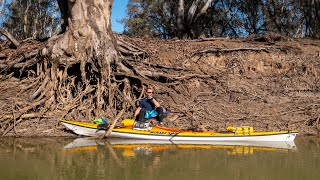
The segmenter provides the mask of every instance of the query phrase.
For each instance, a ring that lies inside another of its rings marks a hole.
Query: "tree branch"
[[[20,44],[19,43],[9,32],[4,29],[0,28],[0,33],[4,35],[5,37],[6,35],[6,38],[12,42],[12,43],[16,48],[19,47]]]

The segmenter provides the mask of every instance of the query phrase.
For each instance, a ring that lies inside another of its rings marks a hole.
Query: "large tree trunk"
[[[67,25],[68,27],[68,2],[65,0],[57,0],[59,8],[60,8],[60,12],[61,16],[60,14],[61,28],[63,34],[66,30]]]
[[[50,38],[45,46],[38,46],[32,51],[16,57],[12,61],[9,55],[5,61],[0,62],[0,68],[1,72],[6,71],[12,76],[20,72],[18,76],[29,84],[20,86],[26,94],[24,103],[19,102],[19,107],[16,113],[12,112],[5,112],[3,123],[0,124],[2,128],[1,134],[5,134],[13,129],[24,118],[32,118],[51,117],[55,121],[62,118],[79,119],[91,119],[99,117],[105,117],[112,120],[120,109],[122,112],[134,106],[137,98],[142,96],[139,89],[144,87],[147,84],[142,82],[142,79],[132,74],[134,70],[136,74],[141,75],[140,71],[136,69],[123,58],[131,55],[136,58],[144,57],[147,53],[140,48],[133,45],[120,39],[116,40],[111,29],[110,19],[113,0],[58,0],[63,20],[62,34]],[[1,31],[17,48],[19,44],[10,34],[3,30]],[[3,58],[7,56],[0,54]],[[145,76],[143,80],[148,81]],[[122,61],[126,63],[122,65]]]
[[[183,32],[184,30],[184,0],[179,0],[177,14],[177,26],[178,32],[177,34],[180,39],[184,37],[181,37],[185,34]]]
[[[91,1],[79,0],[64,0],[69,2],[60,8],[66,10],[68,25],[66,32],[57,38],[52,38],[52,39],[48,46],[50,58],[57,60],[61,64],[69,65],[81,62],[83,67],[86,63],[93,63],[89,60],[94,59],[100,65],[105,73],[107,73],[109,64],[117,59],[117,54],[110,22],[111,12],[111,7],[114,0],[95,0]]]
[[[113,64],[117,65],[118,58],[113,33],[112,34],[110,19],[113,0],[94,0],[90,1],[84,0],[58,0],[64,22],[64,27],[61,29],[66,31],[62,34],[51,38],[46,47],[42,51],[43,55],[46,55],[49,62],[50,72],[45,74],[52,81],[45,86],[50,89],[48,106],[57,99],[57,87],[60,87],[62,83],[67,81],[70,82],[70,71],[79,72],[76,76],[81,75],[81,78],[77,78],[76,81],[75,86],[81,84],[81,88],[77,88],[78,91],[84,91],[84,87],[94,92],[96,109],[102,109],[102,106],[106,104],[104,95],[111,96],[111,82],[110,77],[111,65]]]
[[[183,11],[188,10],[185,8],[185,4],[184,0],[179,0],[178,6],[177,9],[178,9],[177,14],[177,28],[178,32],[177,33],[179,38],[183,39],[184,38],[191,38],[189,37],[195,38],[194,35],[195,34],[191,32],[192,28],[191,28],[194,24],[195,21],[203,15],[205,14],[213,0],[199,1],[201,0],[194,0],[189,8],[185,18],[185,12]],[[198,7],[201,5],[203,5],[201,9],[199,11]]]

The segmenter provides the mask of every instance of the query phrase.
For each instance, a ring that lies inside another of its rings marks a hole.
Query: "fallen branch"
[[[172,80],[184,80],[192,78],[209,78],[212,76],[208,75],[194,74],[189,74],[181,76],[177,75],[169,75],[164,73],[158,72],[144,71],[140,71],[143,75],[151,77],[165,77]]]
[[[238,48],[226,49],[216,48],[212,48],[214,49],[209,49],[198,51],[194,53],[193,53],[191,57],[192,57],[199,54],[214,53],[227,53],[241,51],[254,51],[258,52],[262,51],[269,52],[266,48]]]
[[[124,113],[125,111],[125,109],[122,109],[117,115],[114,119],[108,130],[107,129],[106,133],[101,136],[100,139],[104,137],[109,137],[109,136],[111,133],[116,123],[121,117]]]

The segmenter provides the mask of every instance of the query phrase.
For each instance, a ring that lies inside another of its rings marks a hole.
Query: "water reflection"
[[[213,142],[189,141],[178,141],[174,142],[170,141],[143,140],[117,139],[100,140],[89,138],[79,138],[63,147],[66,152],[93,151],[98,151],[99,147],[105,147],[109,149],[120,150],[123,157],[133,157],[139,154],[150,155],[157,152],[164,151],[174,150],[191,149],[220,149],[225,150],[227,155],[251,155],[257,151],[266,151],[287,152],[296,150],[295,142]]]
[[[202,142],[193,142],[193,144],[185,142],[170,142],[142,141],[111,139],[109,140],[81,139],[50,138],[31,139],[9,139],[11,138],[0,139],[0,169],[1,179],[100,179],[139,180],[162,179],[170,180],[219,179],[253,179],[257,180],[274,179],[307,179],[309,180],[318,179],[319,175],[318,171],[320,164],[320,138],[304,138],[300,137],[293,143],[265,143],[261,144],[253,143],[244,143],[226,144],[222,143],[202,144]]]

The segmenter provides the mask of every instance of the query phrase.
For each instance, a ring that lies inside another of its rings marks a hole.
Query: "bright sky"
[[[112,16],[111,18],[112,30],[119,33],[122,33],[124,29],[124,25],[116,21],[119,21],[123,19],[126,15],[126,9],[128,2],[128,0],[114,0],[113,6],[112,9]]]

